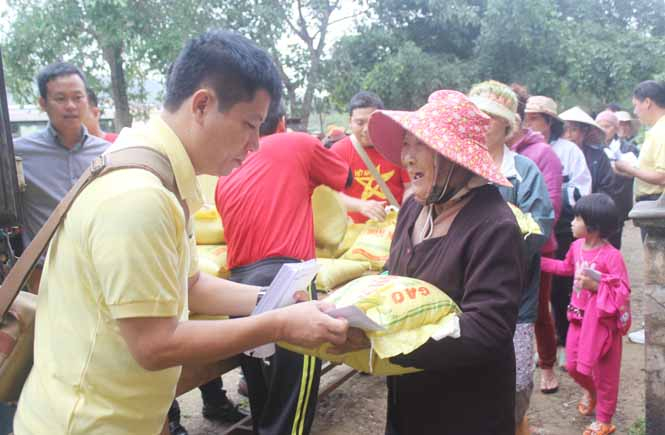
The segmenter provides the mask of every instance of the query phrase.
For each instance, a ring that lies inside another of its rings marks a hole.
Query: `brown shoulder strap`
[[[156,150],[148,147],[127,147],[105,154],[95,159],[58,205],[40,230],[7,275],[0,289],[0,313],[4,316],[20,290],[26,282],[31,271],[43,252],[77,196],[93,180],[115,170],[122,169],[137,168],[146,170],[157,176],[165,187],[174,194],[183,208],[186,223],[189,219],[189,210],[185,202],[180,195],[174,174],[168,158]]]

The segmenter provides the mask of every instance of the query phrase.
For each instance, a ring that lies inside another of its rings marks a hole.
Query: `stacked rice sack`
[[[372,275],[362,277],[352,281],[326,298],[326,300],[335,304],[338,308],[352,305],[358,308],[384,329],[377,331],[365,331],[371,343],[370,348],[339,355],[328,353],[330,345],[325,344],[317,348],[305,348],[280,342],[280,346],[303,354],[312,355],[325,360],[346,364],[360,371],[377,375],[396,375],[415,372],[420,369],[403,367],[390,363],[389,358],[402,354],[409,354],[431,338],[439,339],[448,336],[459,337],[459,324],[457,315],[461,312],[453,300],[438,288],[424,281],[412,278],[384,275]]]
[[[197,244],[197,252],[199,260],[199,270],[218,277],[227,278],[229,274],[227,266],[227,248],[225,244],[224,231],[221,218],[215,206],[214,194],[217,181],[217,177],[206,175],[202,175],[197,177],[203,193],[205,205],[193,215],[193,219],[194,231]]]
[[[397,210],[390,211],[384,222],[369,221],[363,224],[354,223],[348,218],[346,210],[339,198],[339,194],[326,187],[322,186],[316,189],[312,198],[317,259],[322,268],[317,276],[317,289],[321,291],[330,291],[353,279],[361,276],[371,271],[381,271],[387,259],[396,221]]]

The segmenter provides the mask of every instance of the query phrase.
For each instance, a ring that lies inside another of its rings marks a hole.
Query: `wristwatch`
[[[264,297],[267,291],[268,287],[260,287],[260,288],[257,294],[256,305],[258,305],[263,297]]]

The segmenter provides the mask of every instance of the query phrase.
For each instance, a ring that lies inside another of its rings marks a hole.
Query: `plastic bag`
[[[530,213],[525,213],[512,203],[508,202],[508,204],[514,215],[519,226],[523,236],[527,237],[532,234],[537,235],[543,235],[542,231],[538,223],[534,219]]]

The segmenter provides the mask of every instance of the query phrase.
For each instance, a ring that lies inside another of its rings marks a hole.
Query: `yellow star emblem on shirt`
[[[361,195],[361,200],[368,200],[374,196],[385,200],[386,198],[380,187],[368,170],[363,170],[361,175],[355,176],[355,180],[361,185],[363,186],[363,191]],[[387,182],[394,176],[395,170],[390,171],[382,174],[380,165],[377,165],[377,170],[380,174],[382,179]]]

